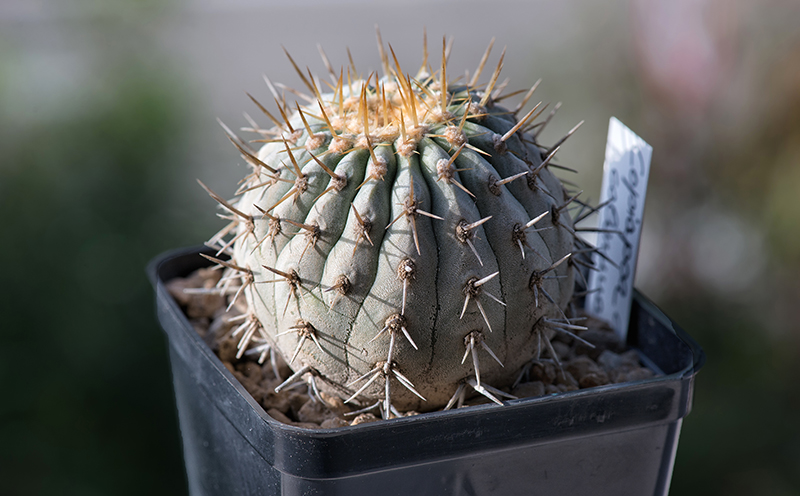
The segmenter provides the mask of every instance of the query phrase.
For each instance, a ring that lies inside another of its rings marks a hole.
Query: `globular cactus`
[[[232,256],[228,262],[212,256],[238,281],[235,298],[245,296],[248,309],[237,331],[240,355],[249,347],[280,354],[296,373],[286,383],[304,378],[314,391],[325,390],[361,407],[379,408],[385,418],[410,410],[426,411],[460,403],[468,391],[476,390],[497,402],[525,364],[545,353],[556,358],[549,340],[555,332],[577,328],[564,311],[573,296],[575,232],[566,208],[574,199],[551,171],[549,162],[559,146],[543,147],[527,132],[543,109],[537,106],[521,119],[515,118],[535,87],[514,112],[497,105],[500,62],[486,85],[477,86],[489,49],[469,82],[448,83],[445,51],[435,73],[425,64],[415,78],[403,72],[392,51],[392,62],[381,47],[385,76],[357,80],[351,71],[332,73],[334,92],[323,94],[312,74],[297,70],[309,92],[307,105],[289,104],[275,92],[279,118],[253,99],[276,126],[268,131],[253,126],[266,143],[257,152],[229,131],[231,139],[252,168],[230,203],[208,190],[222,206],[230,223],[209,242]]]

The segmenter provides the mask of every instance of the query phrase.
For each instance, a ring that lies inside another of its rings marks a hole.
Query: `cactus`
[[[250,97],[275,126],[267,131],[250,122],[265,144],[257,152],[227,128],[230,139],[253,170],[240,184],[236,200],[227,201],[207,188],[230,222],[208,242],[220,250],[211,258],[228,272],[222,283],[246,309],[235,332],[240,354],[254,348],[262,351],[262,359],[280,354],[295,372],[281,387],[305,379],[317,396],[321,389],[365,410],[378,408],[385,419],[409,410],[424,411],[455,406],[474,390],[498,403],[524,366],[544,354],[557,358],[550,343],[553,334],[581,328],[567,315],[577,271],[572,257],[578,243],[567,207],[575,200],[551,171],[551,161],[563,140],[550,147],[541,146],[529,131],[539,131],[550,119],[532,124],[545,109],[537,105],[522,118],[516,118],[536,87],[511,111],[501,107],[498,82],[503,56],[486,85],[477,85],[491,49],[491,43],[473,76],[460,85],[447,80],[447,48],[443,42],[442,63],[434,72],[425,61],[415,78],[403,71],[392,50],[389,57],[378,38],[385,77],[373,75],[357,80],[350,68],[337,74],[329,68],[333,92],[321,94],[320,83],[309,73],[303,73],[289,56],[309,94],[301,96],[308,105],[287,104],[269,81],[278,109],[277,117]]]

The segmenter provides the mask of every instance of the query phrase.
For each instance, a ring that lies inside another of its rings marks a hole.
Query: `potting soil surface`
[[[236,358],[239,336],[233,337],[234,330],[240,325],[245,302],[241,296],[230,310],[226,310],[232,295],[223,296],[212,292],[198,294],[197,289],[213,290],[220,278],[220,271],[206,268],[196,271],[186,278],[177,278],[167,282],[167,289],[179,304],[196,331],[216,354],[224,365],[241,383],[270,416],[279,421],[295,426],[312,429],[340,427],[381,420],[372,413],[352,414],[362,407],[343,403],[342,399],[324,392],[312,396],[306,383],[301,381],[276,393],[274,389],[293,373],[287,365],[278,355],[273,363],[268,357],[259,364],[262,353],[252,349],[239,359]],[[519,398],[549,395],[608,384],[627,382],[652,377],[655,373],[641,365],[638,353],[634,350],[627,350],[607,324],[590,316],[580,323],[588,330],[576,330],[575,334],[596,347],[590,347],[567,335],[557,334],[552,340],[553,348],[558,356],[558,363],[551,356],[532,361],[520,374],[516,385],[502,390]],[[464,407],[490,402],[486,397],[477,394],[464,402]],[[418,412],[402,412],[405,417]]]

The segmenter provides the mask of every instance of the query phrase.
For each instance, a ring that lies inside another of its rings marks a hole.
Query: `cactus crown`
[[[252,169],[230,202],[207,190],[220,204],[229,223],[208,242],[231,256],[229,261],[210,256],[229,273],[223,280],[235,294],[232,302],[246,302],[246,315],[237,331],[240,355],[253,346],[263,350],[262,359],[280,354],[295,372],[283,385],[305,379],[314,391],[325,390],[366,409],[378,408],[386,419],[408,410],[429,410],[462,403],[467,392],[475,390],[497,402],[520,369],[544,351],[557,359],[548,340],[554,332],[577,328],[567,314],[576,272],[571,258],[577,240],[566,208],[574,199],[549,169],[559,145],[543,148],[527,130],[540,130],[550,119],[532,124],[543,111],[538,104],[521,119],[515,118],[536,88],[536,84],[512,112],[499,106],[501,88],[498,82],[503,56],[485,85],[478,85],[491,45],[470,80],[460,85],[447,80],[447,49],[443,42],[442,63],[436,72],[427,66],[427,50],[416,78],[404,73],[390,48],[391,62],[379,39],[385,76],[357,79],[353,70],[330,71],[332,92],[322,94],[319,82],[292,62],[309,94],[288,90],[310,103],[289,105],[270,82],[279,117],[251,98],[276,127],[265,131],[252,122],[250,130],[259,134],[264,145],[257,151],[228,130],[231,140]]]

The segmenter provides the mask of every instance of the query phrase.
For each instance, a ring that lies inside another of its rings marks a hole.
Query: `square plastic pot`
[[[286,425],[272,419],[225,367],[194,330],[165,287],[165,282],[209,264],[196,248],[166,253],[151,262],[148,271],[156,290],[158,318],[167,336],[190,494],[197,495],[489,495],[664,495],[668,492],[682,419],[690,411],[695,375],[705,360],[700,346],[642,295],[635,295],[627,344],[638,351],[644,363],[660,374],[641,381],[597,387],[550,396],[507,401],[504,406],[484,405],[335,429],[312,430]]]

